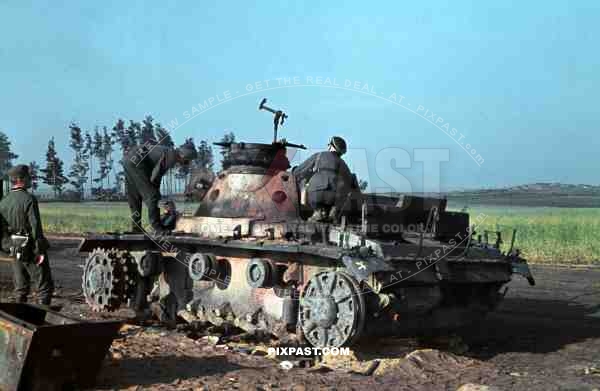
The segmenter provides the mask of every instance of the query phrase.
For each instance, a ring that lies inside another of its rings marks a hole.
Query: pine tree
[[[228,132],[230,133],[226,133],[221,139],[220,142],[223,143],[234,143],[235,141],[235,136],[233,132]],[[225,147],[223,148],[222,148],[220,152],[222,156],[222,159],[226,159],[229,152],[229,148]]]
[[[69,146],[74,150],[74,156],[69,175],[71,184],[80,195],[80,197],[83,197],[84,191],[84,186],[87,180],[87,176],[88,165],[83,152],[84,146],[84,139],[81,130],[77,125],[73,123],[69,127],[71,134]]]
[[[212,171],[214,163],[214,157],[212,148],[206,140],[202,140],[197,147],[198,155],[197,159],[194,162],[195,167],[208,169]]]
[[[178,188],[182,188],[181,184],[183,181],[183,184],[184,188],[187,182],[188,176],[190,173],[190,166],[188,165],[183,165],[179,164],[176,166],[175,179]],[[193,140],[193,138],[186,138],[185,143],[195,148]]]
[[[116,124],[112,129],[112,134],[113,144],[117,142],[119,143],[121,150],[121,156],[125,156],[129,149],[129,139],[125,127],[125,123],[122,119],[118,119]],[[121,164],[117,164],[118,169],[115,175],[115,184],[117,191],[122,192],[123,190],[124,174]]]
[[[15,154],[11,151],[11,143],[8,137],[5,133],[0,131],[0,173],[1,177],[5,176],[7,171],[12,167],[12,160],[13,160],[19,157]]]
[[[141,139],[141,126],[139,122],[135,122],[131,120],[130,119],[130,123],[126,130],[127,137],[130,148],[138,144]]]
[[[158,122],[155,126],[155,132],[158,144],[166,146],[171,147],[175,145],[168,130],[164,128]],[[172,191],[172,185],[173,169],[171,168],[165,176],[164,180],[167,186],[167,194],[170,194]]]
[[[118,142],[122,151],[123,155],[128,151],[129,147],[129,140],[127,132],[125,128],[125,123],[122,119],[118,119],[116,124],[113,126],[111,135],[114,142]]]
[[[155,130],[157,138],[158,143],[161,145],[172,147],[175,145],[172,139],[170,132],[166,129],[162,127],[158,122],[155,126]]]
[[[63,190],[63,186],[67,183],[68,183],[68,179],[64,174],[64,163],[57,155],[56,160],[56,166],[55,164],[56,170],[54,184],[55,191],[60,195],[61,194]]]
[[[107,128],[105,126],[103,129],[102,142],[99,155],[101,155],[100,164],[100,168],[99,170],[101,183],[104,184],[104,180],[107,179],[107,184],[110,188],[110,173],[112,169],[113,165],[112,155],[113,149],[113,142],[111,138]]]
[[[157,141],[154,132],[155,126],[154,128],[153,120],[154,120],[152,116],[148,115],[142,122],[142,126],[140,136],[141,144],[151,143],[155,145]]]
[[[123,120],[119,118],[111,130],[111,137],[115,140],[121,145],[122,145],[122,140],[124,136],[125,132],[124,122]]]
[[[124,183],[125,185],[125,178],[124,173],[122,170],[115,173],[115,179],[114,177],[115,183],[115,187],[118,193],[125,194]]]
[[[106,163],[104,158],[103,145],[103,138],[97,126],[94,132],[92,143],[92,149],[93,155],[96,160],[98,164],[97,174],[98,176],[93,181],[98,185],[99,183],[99,188],[103,188],[103,180],[105,176],[104,174]]]
[[[57,155],[55,146],[54,137],[52,137],[49,142],[46,154],[46,168],[39,170],[44,173],[43,180],[44,183],[52,187],[56,196],[62,193],[63,185],[69,181],[64,175],[63,168],[63,162]]]
[[[29,163],[29,168],[31,179],[31,187],[32,191],[34,191],[38,189],[39,172],[39,166],[36,161],[33,161]]]
[[[89,132],[85,132],[83,154],[87,164],[87,168],[89,171],[90,177],[89,175],[90,183],[90,195],[93,187],[94,165],[94,146],[92,138]]]
[[[125,134],[127,138],[127,142],[130,148],[136,145],[137,145],[137,137],[139,133],[140,125],[140,123],[129,120],[129,126],[125,130]]]

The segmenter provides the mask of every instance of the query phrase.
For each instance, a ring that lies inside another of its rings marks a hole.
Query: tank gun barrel
[[[286,147],[290,147],[300,149],[306,150],[307,148],[305,145],[301,144],[290,143],[285,140],[282,140],[281,144]]]

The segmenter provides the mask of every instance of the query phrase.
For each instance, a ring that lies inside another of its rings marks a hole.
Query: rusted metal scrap
[[[80,389],[93,386],[98,371],[112,341],[118,334],[122,323],[117,321],[81,322],[45,308],[26,304],[0,303],[0,391],[48,391],[70,389]]]

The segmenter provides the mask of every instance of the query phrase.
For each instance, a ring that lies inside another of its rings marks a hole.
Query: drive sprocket
[[[137,265],[133,256],[126,251],[114,249],[106,249],[98,248],[91,252],[85,264],[83,276],[83,292],[87,303],[91,306],[94,311],[114,311],[130,298],[134,297],[137,277]]]

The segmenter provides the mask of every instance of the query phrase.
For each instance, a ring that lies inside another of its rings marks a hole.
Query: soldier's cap
[[[178,148],[178,152],[183,160],[186,161],[191,161],[196,159],[197,157],[197,152],[194,144],[190,142],[187,142],[183,144]]]
[[[7,175],[12,178],[26,178],[30,177],[30,175],[29,166],[21,164],[20,164],[11,168],[7,171]]]

